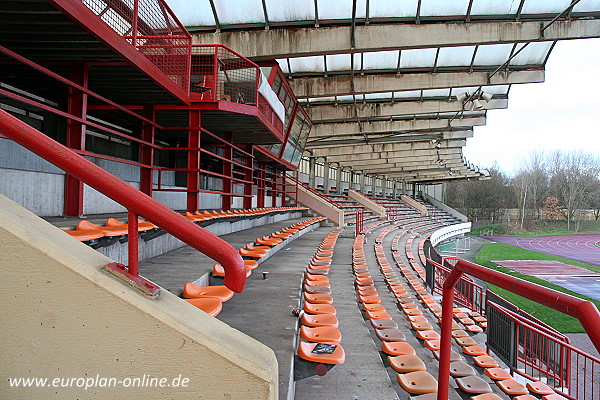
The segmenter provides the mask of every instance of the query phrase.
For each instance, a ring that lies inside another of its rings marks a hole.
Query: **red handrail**
[[[439,373],[438,378],[438,400],[447,400],[449,384],[451,339],[454,292],[454,287],[464,273],[468,274],[524,297],[578,319],[586,331],[597,350],[600,351],[600,313],[595,305],[591,302],[532,283],[464,260],[459,259],[443,284],[442,315]]]
[[[43,158],[127,208],[129,212],[141,216],[211,258],[221,263],[226,272],[224,282],[227,287],[236,292],[241,292],[244,288],[246,280],[246,269],[243,261],[237,250],[225,241],[191,222],[183,216],[160,203],[77,154],[71,150],[11,115],[4,110],[0,110],[0,133],[33,152]],[[137,277],[136,265],[138,259],[130,260],[131,267],[129,274]]]

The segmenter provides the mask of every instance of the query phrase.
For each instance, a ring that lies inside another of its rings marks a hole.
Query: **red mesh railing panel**
[[[122,36],[162,71],[167,75],[167,77],[187,92],[189,85],[189,69],[191,46],[191,37],[185,28],[179,22],[173,13],[163,0],[81,0],[84,4],[117,33]]]
[[[200,100],[217,101],[227,101],[257,106],[258,82],[260,71],[255,64],[225,47],[216,45],[200,46],[192,46],[191,75],[191,93],[200,93]]]

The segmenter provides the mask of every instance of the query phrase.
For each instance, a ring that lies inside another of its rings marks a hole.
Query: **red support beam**
[[[257,195],[257,208],[265,208],[265,201],[266,193],[265,182],[266,176],[265,172],[266,164],[265,162],[258,162],[258,168],[257,175],[258,177],[257,182],[258,186]]]
[[[245,156],[246,165],[247,169],[244,172],[244,180],[247,181],[244,185],[244,195],[249,197],[244,197],[243,204],[243,209],[248,209],[252,208],[252,190],[253,184],[252,186],[253,168],[254,162],[253,157]],[[253,153],[253,146],[249,145],[247,148],[247,152],[251,154]]]
[[[79,216],[83,215],[83,205],[84,187],[83,183],[68,173],[65,176],[65,189],[64,214],[68,216]],[[66,146],[74,150],[85,151],[86,126],[79,121],[68,119],[66,133]],[[68,91],[68,97],[67,101],[68,113],[84,120],[86,119],[87,109],[87,94],[73,86],[69,86]],[[70,70],[70,79],[85,89],[88,85],[88,66],[83,63],[72,63]]]
[[[187,211],[194,213],[199,207],[199,194],[198,190],[200,189],[200,153],[201,137],[201,110],[189,110],[189,128],[188,136],[187,167],[190,171],[187,172]]]
[[[228,193],[232,193],[232,166],[231,162],[233,154],[231,146],[225,144],[224,149],[224,156],[222,172],[223,178],[223,189],[224,194],[221,195],[222,203],[222,210],[226,211],[231,209],[232,205],[232,196]],[[230,144],[232,144],[232,132],[224,132],[224,139]]]
[[[140,170],[140,190],[144,193],[152,197],[153,180],[154,148],[143,143],[140,143],[139,152],[139,157],[140,163],[149,166],[149,168],[142,167]],[[141,139],[145,142],[154,143],[155,131],[155,126],[143,120],[142,124]],[[144,107],[144,117],[152,121],[155,121],[155,108],[152,104]]]

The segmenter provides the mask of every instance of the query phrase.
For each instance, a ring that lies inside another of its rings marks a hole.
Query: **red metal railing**
[[[232,290],[239,292],[243,290],[246,279],[246,269],[242,259],[237,250],[223,240],[189,221],[184,217],[158,202],[57,142],[6,112],[0,109],[0,133],[16,142],[127,208],[129,213],[129,268],[113,267],[111,272],[119,274],[151,294],[157,294],[157,287],[138,275],[137,244],[137,215],[141,216],[208,256],[222,264],[226,271],[224,284]]]
[[[364,211],[359,209],[356,213],[355,232],[355,236],[357,236],[363,233],[364,229]]]
[[[595,347],[600,351],[600,313],[594,304],[588,301],[516,278],[511,276],[464,260],[458,260],[443,285],[441,343],[438,383],[438,400],[448,400],[450,369],[450,359],[452,323],[452,312],[456,285],[463,274],[468,274],[512,292],[578,319],[584,328]]]
[[[467,276],[461,276],[456,285],[455,302],[460,305],[480,313],[484,313],[484,307],[483,288]],[[442,289],[444,283],[450,274],[452,270],[434,261],[429,260],[434,267],[434,280],[435,284],[432,290],[435,293],[442,294],[443,290]]]
[[[191,45],[192,41],[191,36],[180,22],[164,0],[81,0],[92,12],[118,34],[124,38],[163,72],[167,75],[167,77],[188,93],[189,87],[189,80]]]
[[[572,346],[566,337],[543,325],[537,324],[513,311],[489,301],[488,306],[496,312],[500,313],[514,324],[513,340],[514,346],[512,350],[516,356],[516,367],[513,372],[531,380],[540,380],[551,386],[559,393],[569,399],[590,400],[600,398],[600,359],[590,355]]]
[[[224,45],[216,44],[212,45],[193,45],[191,60],[191,97],[193,101],[226,101],[255,106],[259,111],[274,127],[283,136],[284,127],[283,122],[277,115],[273,108],[259,92],[261,77],[260,67],[248,59]]]

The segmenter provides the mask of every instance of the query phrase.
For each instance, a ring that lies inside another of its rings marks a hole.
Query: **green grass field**
[[[490,260],[556,260],[564,263],[589,269],[600,273],[600,267],[559,257],[557,257],[520,248],[500,243],[490,243],[483,247],[477,255],[476,259],[476,263],[519,278],[534,283],[593,302],[600,309],[600,302],[578,294],[565,288],[535,277],[518,273],[504,267],[501,267]],[[513,293],[490,284],[487,286],[496,293],[525,311],[548,324],[563,333],[580,333],[585,331],[576,319],[539,304]]]

